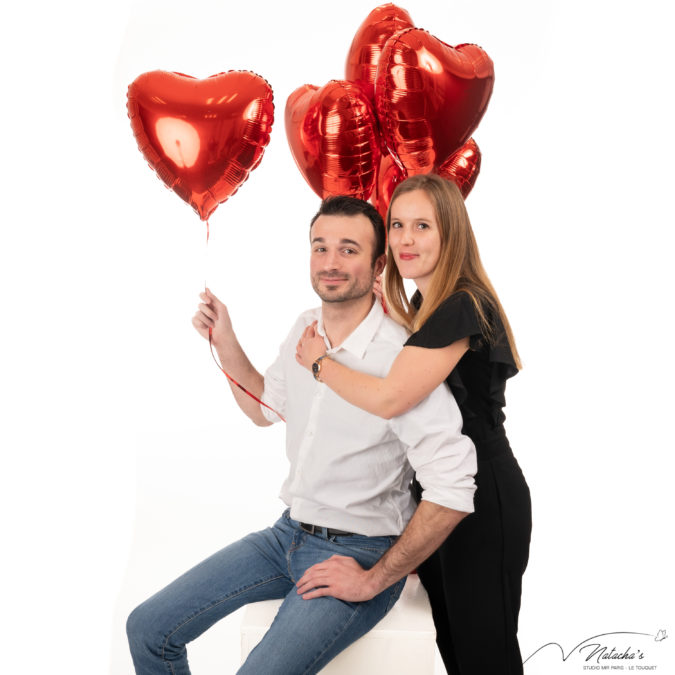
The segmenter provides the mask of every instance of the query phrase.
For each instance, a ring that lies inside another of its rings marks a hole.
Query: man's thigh
[[[134,658],[159,658],[170,661],[184,658],[185,644],[196,638],[216,622],[245,604],[262,600],[285,597],[294,585],[289,578],[286,562],[287,551],[292,546],[292,531],[278,528],[280,521],[272,528],[254,533],[228,546],[200,563],[144,602],[133,611],[128,621],[128,633]]]
[[[240,675],[259,673],[285,675],[289,673],[295,675],[316,673],[341,651],[376,625],[392,607],[400,595],[405,582],[404,578],[369,601],[352,603],[326,596],[305,601],[294,586],[284,600],[272,625],[259,645],[253,650],[240,670]],[[365,568],[371,568],[391,544],[382,542],[387,538],[370,538],[356,537],[347,545],[348,538],[340,536],[341,544],[319,539],[308,534],[296,542],[291,561],[294,582],[308,567],[335,554],[352,556]]]
[[[272,625],[261,642],[251,653],[242,668],[238,671],[239,675],[290,675],[307,675],[318,672],[337,655],[376,625],[396,602],[405,583],[404,578],[368,602],[350,603],[326,596],[304,601],[294,587],[284,601]]]

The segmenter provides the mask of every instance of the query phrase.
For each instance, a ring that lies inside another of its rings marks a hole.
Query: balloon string
[[[273,408],[266,404],[249,391],[226,372],[218,361],[214,352],[212,340],[212,329],[209,327],[209,342],[211,353],[216,364],[222,372],[228,379],[231,382],[246,394],[258,403],[268,409],[280,418],[284,422],[286,422],[285,418],[277,411]]]
[[[235,385],[241,390],[261,405],[267,408],[279,417],[284,422],[287,420],[278,412],[255,396],[226,372],[218,360],[214,351],[212,336],[212,327],[209,327],[209,347],[214,361],[223,374]],[[206,222],[206,229],[207,231],[206,238],[207,260],[208,258],[209,226],[208,219]],[[207,288],[206,279],[205,280],[205,292]]]

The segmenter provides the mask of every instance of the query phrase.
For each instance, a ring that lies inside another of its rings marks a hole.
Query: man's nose
[[[338,252],[334,251],[327,251],[324,257],[324,269],[329,270],[337,269],[339,266],[339,261]]]

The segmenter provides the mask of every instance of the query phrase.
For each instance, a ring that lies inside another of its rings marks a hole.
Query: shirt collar
[[[342,349],[346,350],[361,360],[364,357],[366,349],[373,340],[384,318],[384,313],[380,302],[376,297],[372,307],[365,318],[343,342],[342,344],[331,348],[325,332],[322,312],[319,318],[317,326],[317,331],[324,339],[328,348],[328,353],[334,353]]]

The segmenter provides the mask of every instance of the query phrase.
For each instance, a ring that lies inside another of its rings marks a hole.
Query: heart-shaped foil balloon
[[[260,162],[269,139],[274,117],[273,94],[270,85],[261,77],[249,71],[231,71],[214,75],[205,79],[197,79],[187,75],[163,71],[152,71],[141,75],[129,85],[127,106],[132,128],[140,150],[163,182],[196,210],[202,220],[207,220],[221,202],[226,201],[246,180],[251,172]]]
[[[349,50],[346,62],[345,79],[358,83],[374,105],[374,88],[379,60],[383,48],[387,40],[396,32],[414,26],[411,18],[407,11],[391,3],[373,9],[357,30]]]
[[[481,152],[475,141],[472,138],[446,160],[436,173],[442,177],[452,181],[458,186],[465,200],[473,187],[480,171],[481,159]],[[387,154],[382,156],[378,174],[378,179],[373,202],[380,213],[386,220],[386,214],[394,191],[397,185],[406,178],[406,172],[398,166],[391,155]]]
[[[479,46],[468,44],[451,47],[422,29],[409,28],[390,37],[381,53],[375,89],[377,113],[385,143],[397,162],[410,175],[434,172],[459,148],[468,140],[480,121],[488,105],[494,82],[494,66],[488,55]]]
[[[377,182],[372,201],[374,205],[384,220],[386,226],[386,215],[394,190],[398,184],[406,178],[406,173],[396,163],[391,155],[387,154],[382,156],[380,163]]]
[[[380,142],[374,112],[366,96],[359,86],[351,82],[333,80],[321,88],[311,85],[304,85],[292,92],[287,101],[285,114],[286,130],[291,152],[303,176],[315,193],[322,198],[339,195],[349,195],[366,200],[370,197],[376,182],[376,172],[380,158]]]
[[[438,171],[439,175],[454,182],[459,188],[465,200],[473,187],[480,171],[481,161],[481,151],[472,137],[464,145],[452,154],[448,160],[442,164]]]

